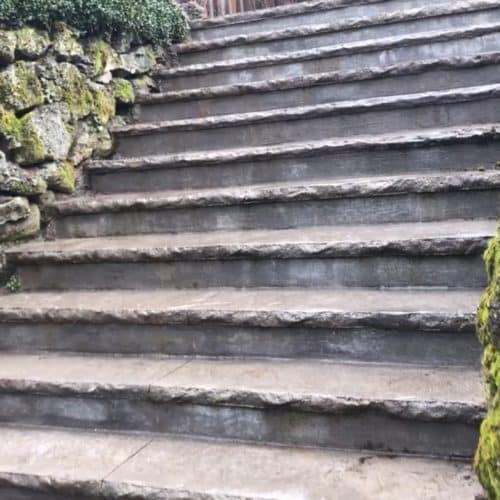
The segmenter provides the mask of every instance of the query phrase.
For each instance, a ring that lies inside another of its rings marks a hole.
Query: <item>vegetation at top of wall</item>
[[[482,364],[485,377],[486,391],[488,402],[488,413],[481,426],[479,443],[475,458],[475,469],[489,499],[494,500],[500,499],[500,225],[496,237],[492,239],[484,255],[489,284],[479,307],[477,317],[477,325],[478,337],[484,347]]]
[[[188,25],[186,17],[182,10],[174,0],[0,0],[0,24],[7,26],[20,26],[29,25],[46,28],[51,28],[56,22],[62,22],[80,31],[82,35],[127,35],[139,42],[151,42],[159,44],[176,42],[181,40],[187,35]]]

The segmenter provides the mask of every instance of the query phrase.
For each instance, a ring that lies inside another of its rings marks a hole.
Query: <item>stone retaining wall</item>
[[[91,157],[104,157],[111,154],[113,146],[109,129],[112,124],[124,121],[129,114],[137,92],[146,92],[155,87],[150,75],[154,66],[168,64],[170,60],[169,50],[146,46],[133,46],[129,40],[84,39],[61,23],[51,33],[28,27],[16,30],[0,29],[0,246],[38,235],[43,224],[44,206],[59,193],[72,194],[78,186],[78,166]]]

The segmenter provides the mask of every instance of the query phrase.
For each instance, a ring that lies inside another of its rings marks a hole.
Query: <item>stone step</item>
[[[133,124],[115,128],[116,152],[119,157],[138,157],[152,154],[174,154],[189,151],[206,151],[281,144],[295,141],[300,137],[302,141],[326,140],[337,137],[350,137],[359,135],[380,134],[431,128],[464,126],[473,123],[490,123],[498,119],[497,109],[500,104],[500,83],[488,85],[392,96],[388,96],[315,105],[184,120],[167,121],[144,124]]]
[[[176,46],[176,51],[180,56],[180,65],[205,64],[209,62],[235,60],[251,57],[266,56],[279,53],[305,50],[334,45],[414,33],[473,26],[500,20],[500,3],[496,0],[467,0],[448,4],[420,6],[413,9],[385,12],[369,17],[365,15],[341,21],[323,22],[291,28],[284,23],[281,28],[265,32],[242,34],[202,41],[189,41]]]
[[[61,355],[23,355],[9,353],[0,356],[0,421],[4,423],[110,430],[151,432],[209,437],[262,443],[443,456],[472,457],[477,442],[479,422],[484,415],[483,390],[478,369],[425,367],[288,360],[211,360],[196,358],[120,357]]]
[[[95,238],[32,243],[12,249],[7,255],[7,264],[14,266],[24,290],[45,289],[128,289],[232,287],[413,287],[481,288],[486,285],[486,276],[482,262],[482,255],[490,238],[496,233],[495,220],[459,220],[435,223],[300,228],[292,230],[189,233],[174,235],[147,235],[112,238]]]
[[[315,0],[307,2],[245,12],[239,14],[201,20],[191,21],[191,39],[195,41],[210,40],[216,38],[279,30],[286,26],[290,29],[329,22],[338,22],[363,17],[369,17],[429,6],[428,0],[349,0],[319,1]],[[441,5],[447,3],[441,0],[434,0],[432,5]]]
[[[77,197],[56,203],[51,209],[56,213],[48,232],[60,238],[74,238],[156,233],[195,232],[242,229],[281,229],[348,224],[364,224],[398,222],[422,222],[452,219],[497,218],[500,202],[500,171],[495,171],[365,178],[309,183],[288,183],[229,188],[183,191],[170,191]]]
[[[475,335],[475,312],[483,290],[432,289],[396,290],[352,289],[252,289],[213,288],[201,289],[131,291],[127,290],[44,292],[21,293],[1,296],[0,319],[1,326],[0,351],[34,353],[41,351],[139,355],[144,354],[190,356],[297,358],[324,359],[343,361],[381,362],[431,366],[479,366],[480,347]]]
[[[11,500],[62,500],[101,497],[111,499],[128,497],[140,500],[183,498],[212,500],[261,499],[285,500],[296,497],[298,491],[303,499],[330,498],[333,484],[336,498],[369,498],[373,500],[399,500],[405,497],[424,499],[435,498],[469,500],[480,494],[480,489],[468,464],[428,458],[380,456],[370,453],[279,447],[135,434],[126,436],[116,433],[18,427],[1,427],[0,432],[0,497]]]
[[[138,97],[136,111],[137,122],[149,122],[195,118],[246,112],[250,110],[259,111],[289,107],[306,106],[349,100],[432,91],[500,83],[500,52],[481,55],[400,63],[392,66],[350,71],[322,73],[296,78],[292,77],[278,80],[188,90],[146,94]]]
[[[493,167],[500,159],[499,131],[500,123],[454,128],[432,129],[414,132],[335,139],[305,143],[291,143],[275,146],[263,146],[211,152],[188,152],[176,155],[163,155],[135,158],[93,161],[86,164],[86,171],[92,191],[99,193],[138,192],[165,190],[216,188],[280,182],[291,182],[360,177],[374,175],[383,176],[422,173],[445,172]]]
[[[348,43],[291,52],[233,60],[213,62],[176,67],[157,72],[164,90],[183,90],[225,85],[233,85],[291,77],[298,77],[332,71],[340,71],[361,70],[365,68],[382,67],[410,61],[414,62],[438,58],[451,58],[459,56],[472,56],[500,50],[500,25],[496,22],[454,29],[431,31]]]

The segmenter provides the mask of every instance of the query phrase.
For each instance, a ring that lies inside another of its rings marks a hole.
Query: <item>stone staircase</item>
[[[0,496],[1,500],[126,498],[133,499],[473,499],[480,491],[470,467],[484,406],[473,316],[486,280],[481,255],[495,228],[500,205],[500,1],[358,0],[323,0],[196,23],[190,41],[179,46],[180,66],[158,73],[163,92],[142,98],[137,123],[115,130],[117,155],[112,159],[87,165],[88,192],[56,202],[47,240],[12,248],[7,257],[23,285],[22,293],[0,296]]]

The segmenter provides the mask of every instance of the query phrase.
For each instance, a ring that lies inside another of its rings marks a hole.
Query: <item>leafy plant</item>
[[[16,293],[20,292],[22,287],[21,284],[19,277],[16,275],[12,275],[7,282],[6,281],[5,287],[9,293]]]
[[[187,19],[182,10],[174,0],[0,0],[0,23],[10,26],[31,25],[47,28],[51,27],[55,22],[63,22],[87,35],[117,34],[130,35],[139,41],[146,41],[156,43],[164,43],[180,41],[186,36],[188,29]]]

